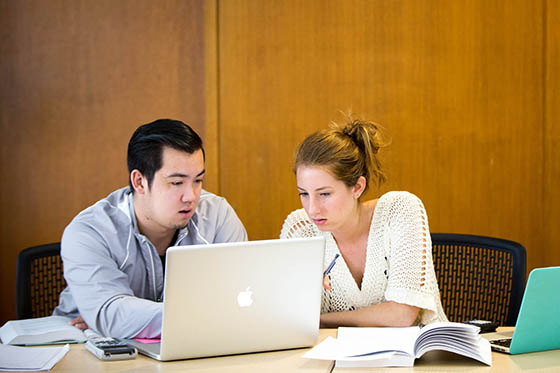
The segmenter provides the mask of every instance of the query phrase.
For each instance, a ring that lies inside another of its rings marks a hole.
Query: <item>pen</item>
[[[336,262],[337,259],[340,255],[337,253],[327,268],[324,272],[323,277],[329,274],[334,266]]]

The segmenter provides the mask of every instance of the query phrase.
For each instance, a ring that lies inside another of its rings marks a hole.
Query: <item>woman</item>
[[[287,217],[282,228],[281,238],[308,237],[322,235],[326,237],[325,261],[328,265],[334,259],[335,263],[324,282],[321,322],[321,327],[356,326],[407,326],[447,320],[442,308],[431,253],[431,242],[426,212],[420,199],[407,192],[388,192],[377,199],[365,201],[361,199],[372,182],[378,186],[386,180],[376,153],[382,145],[378,128],[374,123],[352,120],[344,128],[338,126],[311,134],[298,147],[294,168],[303,209],[296,210]]]

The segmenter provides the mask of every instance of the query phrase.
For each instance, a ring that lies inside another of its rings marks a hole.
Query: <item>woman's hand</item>
[[[327,275],[323,277],[323,285],[324,289],[328,291],[332,290],[332,286],[330,282],[330,277],[331,276]]]

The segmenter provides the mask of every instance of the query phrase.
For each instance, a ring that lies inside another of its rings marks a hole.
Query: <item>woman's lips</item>
[[[315,218],[311,220],[317,225],[324,225],[327,221],[327,219],[325,218],[319,218],[315,219]]]

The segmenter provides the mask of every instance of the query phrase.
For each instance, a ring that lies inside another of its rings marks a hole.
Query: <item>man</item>
[[[118,190],[78,214],[64,231],[61,242],[61,251],[67,288],[61,293],[59,306],[54,310],[54,314],[76,317],[72,324],[82,329],[89,327],[103,335],[119,338],[156,337],[161,333],[163,289],[165,254],[168,247],[176,245],[204,244],[247,240],[247,234],[240,220],[226,200],[202,189],[205,168],[204,163],[205,157],[201,139],[190,127],[179,121],[163,119],[138,127],[130,140],[128,147],[129,186]]]

